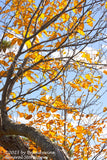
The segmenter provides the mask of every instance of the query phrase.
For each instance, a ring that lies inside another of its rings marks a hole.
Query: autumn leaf
[[[48,112],[52,109],[50,107],[46,107],[46,111]]]
[[[24,113],[22,113],[18,111],[17,112],[21,118],[24,117]]]
[[[89,90],[92,94],[93,92],[93,87],[91,86],[90,85]]]
[[[17,41],[18,39],[17,38],[13,38],[11,42],[11,45],[14,45]]]
[[[28,107],[29,112],[32,112],[33,113],[35,109],[35,104],[34,106],[31,102],[30,104],[29,102]]]
[[[95,21],[95,19],[94,19],[90,16],[88,16],[87,23],[90,27],[93,27],[93,21]]]
[[[43,19],[45,18],[45,14],[43,12],[40,17]]]
[[[25,118],[27,120],[31,119],[32,117],[32,115],[26,115]]]
[[[48,91],[47,87],[45,86],[41,87],[46,91]]]
[[[32,46],[30,41],[28,41],[25,43],[28,48],[30,48]]]
[[[78,98],[76,102],[78,105],[81,105],[81,98]]]
[[[104,107],[103,110],[103,112],[106,112],[107,111],[107,107]]]
[[[68,84],[70,84],[72,88],[74,88],[78,90],[79,91],[81,91],[80,87],[77,85],[71,82],[68,82]]]
[[[7,67],[8,65],[9,67],[8,63],[3,60],[0,60],[0,64],[1,64]]]
[[[103,73],[107,75],[107,70],[104,70]]]
[[[83,36],[86,34],[82,31],[84,30],[79,29],[77,30],[78,32],[79,33]]]
[[[87,12],[87,16],[89,16],[93,13],[92,12],[91,10]]]
[[[51,113],[46,113],[45,116],[47,118],[49,118],[51,115]]]
[[[87,24],[92,27],[93,27],[93,21],[92,20],[88,18],[87,20]]]
[[[10,96],[11,94],[13,99],[16,98],[16,95],[13,91],[12,93],[11,91]],[[16,103],[16,100],[14,100],[12,101]]]
[[[107,10],[107,2],[105,2],[105,7]]]

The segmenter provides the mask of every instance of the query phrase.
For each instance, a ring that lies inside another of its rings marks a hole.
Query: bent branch
[[[62,148],[51,142],[51,140],[49,139],[39,131],[32,127],[28,126],[27,126],[24,124],[16,124],[11,121],[8,120],[7,119],[3,125],[4,130],[5,128],[5,134],[8,135],[17,135],[24,136],[28,138],[34,142],[40,147],[41,147],[41,150],[47,152],[47,155],[48,157],[53,159],[54,160],[69,160],[69,159],[68,155],[64,152]],[[51,154],[48,154],[49,153]]]

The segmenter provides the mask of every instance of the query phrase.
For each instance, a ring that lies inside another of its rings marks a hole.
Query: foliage
[[[107,158],[106,151],[106,138],[102,136],[104,128],[105,128],[107,107],[106,106],[100,107],[99,101],[105,92],[104,88],[106,84],[103,80],[103,74],[107,75],[107,71],[100,72],[99,68],[107,66],[101,62],[106,54],[104,50],[99,47],[99,43],[106,43],[106,39],[107,37],[105,33],[106,25],[105,17],[107,12],[107,2],[104,0],[100,1],[88,0],[41,0],[37,1],[33,0],[7,0],[0,3],[1,28],[2,40],[0,44],[0,49],[1,53],[0,60],[0,90],[1,100],[0,119],[1,124],[0,126],[1,134],[7,134],[25,136],[23,125],[22,124],[23,133],[19,131],[9,128],[8,122],[8,118],[15,122],[16,125],[21,123],[15,120],[17,116],[26,120],[26,126],[31,127],[32,126],[39,131],[53,142],[59,146],[63,147],[67,152],[69,156],[75,160],[81,159],[82,160],[95,159],[101,156],[106,159]],[[33,142],[34,138],[30,139],[28,133],[26,133],[27,140],[21,140],[25,143],[29,145],[29,149],[34,153],[37,153],[44,149],[40,145],[38,141]],[[89,49],[91,43],[96,45],[96,51],[93,56],[86,48]],[[2,131],[2,125],[6,129]],[[5,50],[10,47],[10,50]]]

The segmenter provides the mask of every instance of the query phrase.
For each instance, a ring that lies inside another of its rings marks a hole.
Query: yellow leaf
[[[26,77],[32,84],[32,77],[30,75],[26,75]]]
[[[54,117],[57,117],[55,118],[60,119],[60,114],[55,114]]]
[[[69,37],[69,39],[72,39],[74,36],[72,33]]]
[[[13,92],[11,92],[11,96],[12,94],[14,99],[16,96],[17,95]]]
[[[16,94],[13,92],[11,92],[12,97],[13,99],[16,98]],[[16,103],[16,100],[14,100],[12,101]]]
[[[33,2],[31,1],[33,0],[28,0],[29,3]]]
[[[13,38],[15,36],[9,33],[5,33],[4,37],[5,36],[6,36],[10,38]]]
[[[91,86],[90,85],[89,90],[92,94],[93,90],[93,87]]]
[[[91,78],[89,74],[87,74],[85,75],[86,79],[91,81]]]
[[[107,9],[107,1],[105,4],[105,8]]]
[[[90,16],[92,13],[92,11],[88,11],[87,14],[87,16]]]
[[[31,44],[30,40],[25,43],[28,48],[32,47],[31,46]]]
[[[43,19],[45,18],[45,14],[43,12],[41,15],[42,20]]]
[[[78,98],[76,102],[77,102],[78,105],[81,105],[81,98]]]
[[[91,131],[89,131],[87,132],[89,136],[91,135]]]
[[[87,53],[86,58],[89,63],[92,63],[92,61],[90,57],[90,54],[88,54]]]
[[[50,109],[52,113],[53,113],[57,111],[57,109],[51,108]]]
[[[103,87],[103,83],[101,83],[101,87]]]
[[[26,106],[27,104],[27,102],[22,103],[23,106]]]
[[[77,30],[78,32],[79,33],[83,36],[86,34],[81,30],[79,29]]]
[[[47,87],[45,86],[41,87],[46,91],[48,91]]]
[[[17,29],[12,30],[17,34],[20,34],[20,31]]]
[[[74,0],[73,3],[74,1],[74,7],[73,11],[76,15],[77,13],[78,0]]]
[[[71,82],[68,82],[68,84],[70,84],[72,88],[74,88],[78,90],[79,91],[81,91],[80,87],[77,85]]]
[[[92,20],[88,18],[87,20],[87,24],[92,27],[93,27],[93,21]]]

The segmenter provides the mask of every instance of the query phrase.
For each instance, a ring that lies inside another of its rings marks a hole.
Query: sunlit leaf
[[[107,2],[105,2],[105,7],[107,10]]]
[[[93,92],[93,87],[91,86],[90,85],[89,90],[92,94]]]

